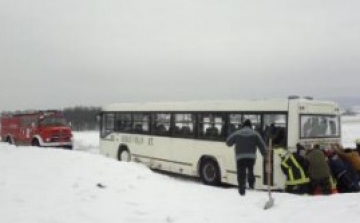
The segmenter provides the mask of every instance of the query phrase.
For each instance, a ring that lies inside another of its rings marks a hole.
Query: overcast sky
[[[360,90],[360,0],[335,1],[327,0],[182,0],[0,0],[0,110],[61,108],[79,105],[102,105],[113,102],[164,101],[184,100],[283,97],[294,94],[321,97],[344,96],[357,96]]]

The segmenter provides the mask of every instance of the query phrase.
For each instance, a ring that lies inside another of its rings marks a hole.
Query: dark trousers
[[[288,193],[297,194],[308,194],[309,192],[309,183],[303,183],[305,184],[293,185],[288,185],[285,187],[285,191]]]
[[[237,175],[239,192],[242,196],[243,195],[245,194],[246,184],[246,177],[250,188],[254,188],[255,180],[254,172],[253,172],[255,161],[255,159],[249,158],[243,158],[238,160],[237,161]]]
[[[332,193],[331,188],[330,178],[328,177],[321,179],[311,179],[310,186],[311,184],[311,193],[315,194],[314,193],[318,190],[316,189],[320,189],[322,193],[323,194],[327,195]]]

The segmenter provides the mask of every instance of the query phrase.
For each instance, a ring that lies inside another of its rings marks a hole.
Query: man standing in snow
[[[253,189],[255,182],[255,177],[253,171],[256,160],[256,155],[257,147],[260,151],[264,158],[266,154],[266,148],[264,140],[261,137],[256,131],[252,129],[251,121],[247,119],[243,124],[243,128],[236,131],[227,138],[226,142],[227,146],[233,146],[235,143],[235,154],[237,166],[237,175],[239,192],[241,196],[245,196],[246,184],[246,170],[247,172],[247,178],[250,188]]]

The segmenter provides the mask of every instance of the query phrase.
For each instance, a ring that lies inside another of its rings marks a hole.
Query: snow
[[[313,222],[352,222],[359,217],[360,205],[360,193],[352,194],[339,194],[328,196],[300,196],[277,192],[272,193],[275,200],[275,206],[268,210],[262,210],[268,198],[266,191],[248,191],[244,197],[239,196],[236,187],[216,187],[206,186],[194,180],[162,174],[152,171],[140,164],[120,162],[101,156],[98,151],[99,141],[98,132],[75,132],[74,151],[50,148],[17,147],[0,142],[0,218],[2,223],[118,223],[127,222],[160,223],[224,223],[241,222],[252,223],[265,222],[269,223],[290,222],[294,223]],[[354,139],[360,136],[360,123],[345,123],[343,127],[343,144],[354,148]]]

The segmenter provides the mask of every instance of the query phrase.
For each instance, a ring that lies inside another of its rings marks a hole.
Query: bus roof
[[[159,112],[160,111],[168,112],[177,111],[189,112],[194,111],[210,111],[214,112],[219,111],[275,111],[281,112],[282,111],[288,111],[289,101],[296,101],[299,105],[323,105],[329,107],[337,107],[336,103],[328,101],[311,100],[302,98],[296,99],[260,99],[238,100],[207,101],[199,101],[177,102],[157,102],[135,103],[116,103],[103,106],[102,109],[103,112],[118,111],[125,111],[137,112],[146,111],[148,112],[155,111]]]

